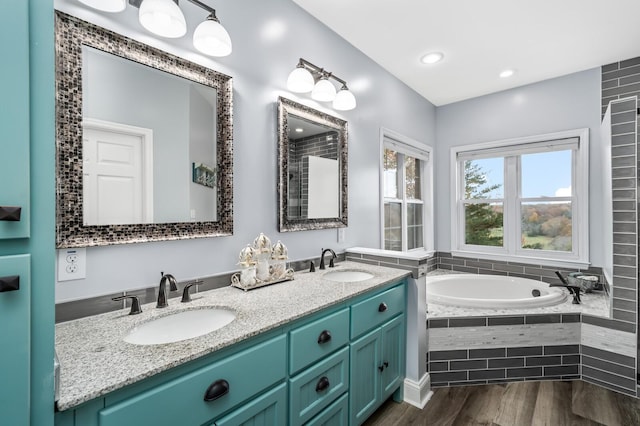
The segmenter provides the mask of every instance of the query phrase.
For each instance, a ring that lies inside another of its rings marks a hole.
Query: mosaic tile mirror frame
[[[60,248],[94,246],[224,236],[233,234],[233,148],[232,81],[231,77],[149,46],[63,13],[56,11],[56,246]],[[216,204],[215,221],[203,221],[85,226],[83,220],[83,133],[82,53],[84,45],[214,88],[218,94],[215,102],[217,126],[215,130],[216,138]]]

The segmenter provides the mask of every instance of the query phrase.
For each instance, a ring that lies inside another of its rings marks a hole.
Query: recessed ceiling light
[[[444,56],[445,55],[441,52],[431,52],[427,54],[426,54],[421,58],[421,62],[425,64],[433,64],[438,62],[442,60]]]
[[[499,73],[500,78],[507,78],[512,76],[515,74],[515,70],[511,69],[506,69]]]
[[[303,129],[301,128],[296,128],[295,131],[299,133],[302,133],[303,131]]]

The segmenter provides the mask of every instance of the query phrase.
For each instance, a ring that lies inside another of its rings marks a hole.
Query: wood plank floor
[[[434,393],[426,407],[422,410],[405,403],[396,403],[391,400],[387,401],[364,425],[369,426],[397,426],[412,425],[445,426],[477,425],[498,426],[587,426],[596,425],[619,426],[640,426],[640,400],[613,392],[582,381],[569,382],[549,381],[539,382],[519,382],[504,384],[442,388],[435,389]]]

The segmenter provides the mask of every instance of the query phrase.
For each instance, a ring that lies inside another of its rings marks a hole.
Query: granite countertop
[[[296,273],[293,281],[284,282],[246,292],[236,288],[229,287],[193,294],[191,303],[183,304],[177,299],[171,299],[167,308],[157,310],[154,303],[142,306],[143,313],[132,316],[128,315],[129,309],[103,314],[62,323],[56,325],[56,350],[61,365],[60,388],[58,409],[63,411],[138,381],[278,327],[409,275],[407,271],[347,261],[338,263],[333,270],[357,270],[371,272],[375,277],[364,281],[345,283],[322,280],[323,274],[330,271],[304,272]],[[124,342],[123,338],[135,325],[182,310],[210,306],[229,308],[235,311],[236,317],[232,323],[220,329],[199,337],[178,342],[158,345],[136,345]]]
[[[581,293],[581,304],[572,304],[573,297],[569,295],[567,290],[564,290],[568,296],[565,302],[554,306],[535,308],[509,309],[469,308],[442,305],[434,303],[427,303],[427,319],[440,318],[476,316],[513,315],[529,315],[555,313],[582,313],[596,316],[609,317],[609,309],[605,292]],[[460,272],[438,269],[427,274],[427,280],[431,276],[450,274],[463,274]]]

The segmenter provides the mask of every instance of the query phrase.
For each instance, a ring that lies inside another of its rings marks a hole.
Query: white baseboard
[[[425,373],[418,383],[409,379],[405,379],[403,389],[404,401],[420,409],[424,408],[431,397],[433,393],[430,388],[430,377],[428,373]]]

